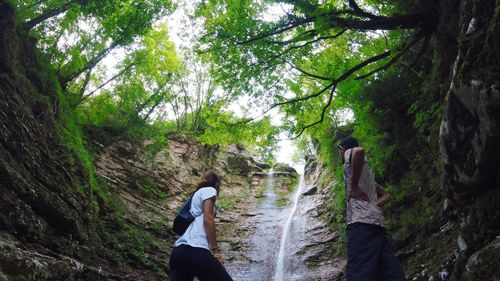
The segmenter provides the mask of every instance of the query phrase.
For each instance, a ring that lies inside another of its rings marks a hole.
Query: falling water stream
[[[232,237],[234,251],[232,259],[225,264],[234,281],[319,281],[334,280],[343,267],[343,262],[333,256],[329,244],[337,236],[319,216],[325,208],[321,207],[325,199],[321,193],[310,196],[301,196],[303,191],[310,188],[302,176],[289,205],[283,208],[278,205],[278,197],[275,191],[280,176],[271,170],[268,176],[266,186],[262,195],[254,204],[252,208],[239,215],[240,217],[237,221],[237,229],[245,229],[247,234]]]
[[[301,175],[299,184],[296,188],[296,192],[295,193],[293,202],[293,206],[287,219],[281,236],[280,246],[278,255],[277,259],[275,272],[274,281],[283,281],[284,262],[285,258],[286,244],[290,226],[292,222],[293,217],[297,209],[298,201],[304,182],[304,177],[305,176]]]

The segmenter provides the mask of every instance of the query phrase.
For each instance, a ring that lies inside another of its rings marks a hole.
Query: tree
[[[172,109],[175,115],[177,127],[180,129],[186,129],[196,132],[202,131],[202,122],[200,116],[203,109],[213,103],[222,98],[216,95],[216,86],[213,82],[205,66],[199,62],[191,51],[185,49],[183,64],[181,70],[174,74],[172,82],[174,91],[177,93],[170,103]]]
[[[350,81],[368,77],[386,69],[398,61],[411,50],[414,54],[414,62],[409,63],[410,68],[423,55],[437,26],[439,16],[435,1],[422,1],[412,7],[413,13],[399,13],[398,7],[382,1],[364,1],[362,6],[354,0],[342,1],[259,1],[224,0],[226,1],[203,1],[198,5],[197,15],[204,18],[206,31],[198,47],[201,53],[217,67],[213,73],[224,86],[237,94],[246,93],[263,100],[272,107],[282,106],[294,120],[288,126],[297,136],[303,133],[305,129],[320,123],[331,114],[330,107],[336,95],[347,95],[350,87],[357,87]],[[282,8],[281,17],[268,19],[266,10]],[[315,118],[310,114],[297,117],[296,113],[301,110],[314,111]],[[283,90],[289,88],[293,93],[292,97]],[[414,48],[420,45],[420,50]],[[305,105],[290,105],[301,103]]]
[[[162,24],[149,31],[138,44],[138,49],[124,59],[120,70],[117,74],[101,83],[94,89],[90,90],[82,96],[83,106],[94,119],[93,124],[98,125],[106,121],[108,117],[114,120],[119,119],[125,123],[119,126],[126,126],[129,121],[135,118],[148,119],[159,106],[172,100],[175,94],[172,89],[172,77],[180,70],[181,61],[177,54],[174,44],[169,39],[167,26]],[[104,88],[111,79],[115,79],[114,84],[110,87]],[[110,109],[103,112],[101,107]]]
[[[16,1],[20,19],[24,21],[24,28],[36,37],[41,48],[48,56],[58,71],[63,88],[75,81],[81,74],[90,72],[114,49],[131,45],[138,37],[143,36],[151,29],[153,22],[172,11],[173,5],[170,0],[138,1],[125,0],[119,1],[113,1],[107,0],[103,1],[71,0],[67,1],[55,0]]]

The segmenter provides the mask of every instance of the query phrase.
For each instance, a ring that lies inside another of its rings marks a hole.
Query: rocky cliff
[[[500,210],[496,206],[500,200],[500,68],[500,56],[498,52],[500,45],[500,5],[499,1],[473,0],[439,2],[443,8],[439,30],[438,45],[451,47],[447,49],[440,48],[437,55],[444,58],[444,63],[450,66],[443,66],[439,69],[447,75],[448,82],[445,89],[447,102],[446,110],[441,126],[441,148],[444,165],[444,178],[443,185],[447,198],[443,205],[451,223],[459,228],[459,235],[455,236],[457,247],[451,258],[454,262],[452,277],[461,280],[498,280],[500,276],[500,260],[498,256],[500,244]]]
[[[221,192],[217,204],[219,212],[216,221],[219,232],[220,247],[227,253],[226,258],[229,259],[235,250],[235,233],[244,233],[247,229],[240,229],[235,224],[241,215],[245,215],[251,198],[255,199],[267,175],[263,170],[267,165],[256,162],[251,154],[243,148],[233,145],[223,149],[212,146],[204,146],[191,139],[175,134],[168,135],[167,147],[152,155],[146,148],[153,143],[149,140],[139,143],[122,139],[115,142],[111,134],[89,134],[88,141],[93,143],[96,167],[99,174],[105,179],[109,192],[117,196],[125,214],[124,218],[127,224],[137,229],[146,230],[155,245],[149,249],[147,262],[151,262],[163,270],[168,270],[168,260],[176,235],[170,231],[173,218],[177,209],[193,190],[194,186],[206,170],[213,170],[222,177]],[[142,271],[140,267],[132,272],[136,280],[157,280],[146,269]]]
[[[19,279],[42,280],[91,279],[96,280],[113,279],[112,274],[97,267],[101,260],[96,253],[95,242],[99,240],[92,230],[91,224],[92,220],[91,194],[78,166],[70,162],[69,152],[58,137],[55,127],[57,83],[39,62],[34,52],[33,43],[21,34],[16,25],[12,7],[5,1],[0,1],[0,188],[1,192],[0,205],[0,279],[5,280]]]

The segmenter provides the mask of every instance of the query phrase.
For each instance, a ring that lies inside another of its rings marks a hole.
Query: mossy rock
[[[280,175],[289,175],[292,177],[298,177],[298,172],[292,167],[287,164],[283,163],[277,163],[273,168],[275,174]]]
[[[497,281],[500,280],[500,260],[499,256],[500,250],[500,238],[498,238],[492,242],[485,247],[478,251],[473,254],[469,259],[467,263],[466,270],[466,280],[493,280]]]

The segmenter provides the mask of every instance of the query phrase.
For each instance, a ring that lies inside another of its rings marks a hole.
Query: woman
[[[170,270],[169,279],[172,281],[192,281],[195,275],[201,281],[233,281],[223,266],[220,253],[217,244],[215,226],[215,204],[216,198],[219,192],[220,180],[218,176],[212,172],[208,172],[203,177],[201,182],[196,185],[191,204],[191,212],[195,218],[184,234],[176,241],[170,260]]]

